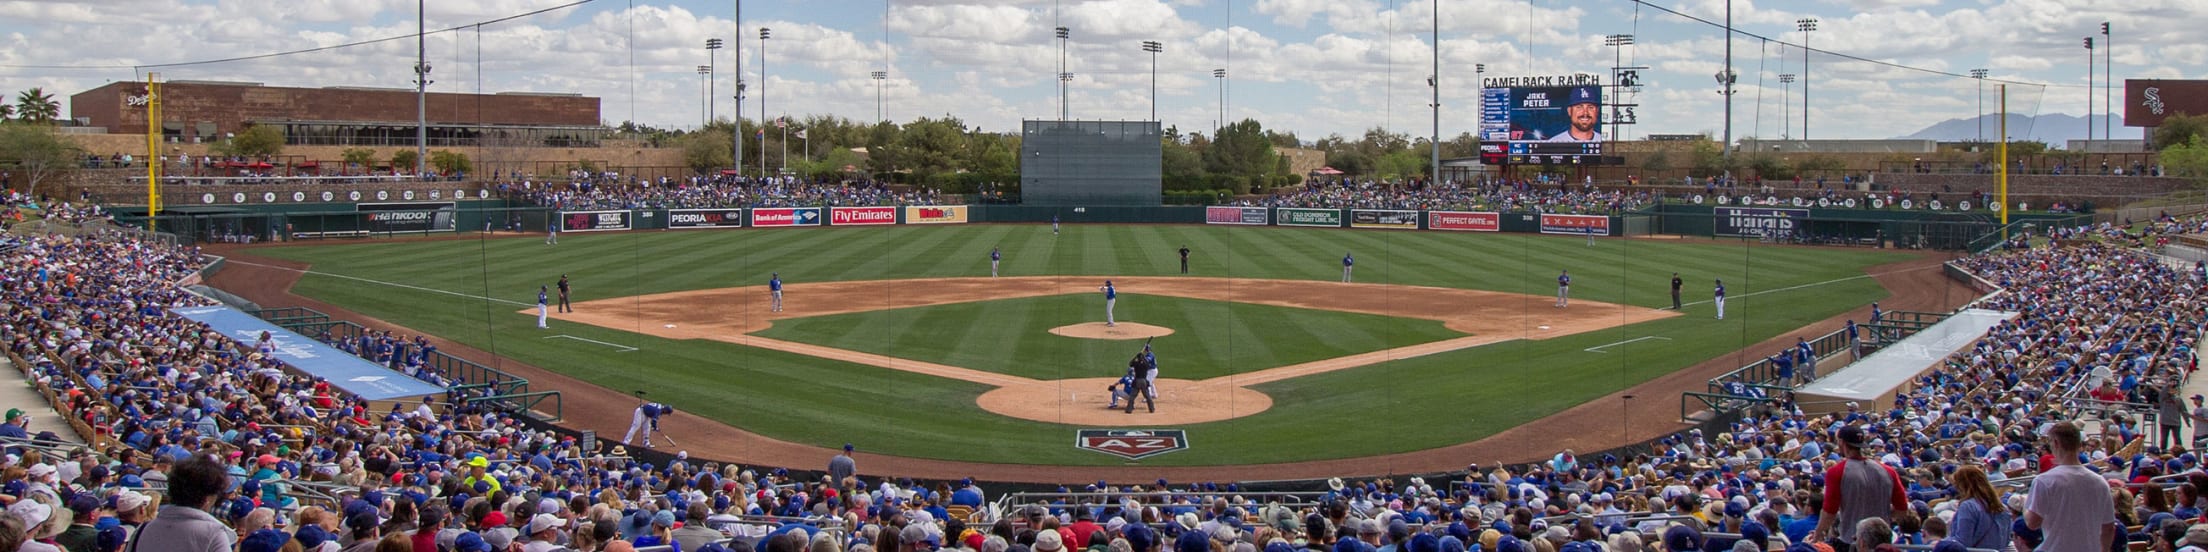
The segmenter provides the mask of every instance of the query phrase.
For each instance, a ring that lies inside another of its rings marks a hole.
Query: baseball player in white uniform
[[[1556,280],[1558,285],[1556,307],[1560,308],[1568,307],[1570,283],[1570,277],[1567,271],[1562,271]]]
[[[675,410],[670,406],[654,402],[648,402],[636,408],[632,415],[632,424],[621,442],[630,445],[637,445],[635,438],[641,430],[644,438],[641,445],[646,448],[652,447],[651,440],[651,432],[659,430],[659,418],[663,415],[672,414]]]
[[[549,304],[548,287],[540,285],[540,290],[537,299],[537,307],[538,313],[537,328],[543,329],[548,328],[547,323],[549,308]]]
[[[999,264],[1001,261],[1001,252],[998,247],[993,247],[990,254],[991,272],[991,277],[997,277],[999,273]]]
[[[1354,262],[1353,256],[1349,253],[1345,252],[1345,256],[1342,260],[1342,282],[1347,283],[1352,282],[1352,274]]]
[[[781,312],[783,309],[783,287],[782,282],[779,278],[778,273],[773,273],[769,283],[771,299],[771,312]]]
[[[1116,304],[1116,290],[1111,281],[1107,280],[1099,290],[1104,294],[1105,300],[1108,327],[1116,326],[1113,310]]]
[[[1714,302],[1716,309],[1716,318],[1720,320],[1724,319],[1724,315],[1726,295],[1726,289],[1721,279],[1717,279],[1715,284],[1714,293]]]

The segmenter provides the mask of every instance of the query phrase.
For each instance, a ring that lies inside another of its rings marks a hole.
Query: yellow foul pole
[[[1999,102],[2000,122],[1999,128],[2000,142],[1998,149],[1999,164],[1998,183],[1998,194],[2001,207],[1998,211],[2003,230],[2003,242],[2008,240],[2008,230],[2009,214],[2013,206],[2008,197],[2008,146],[2009,140],[2006,131],[2007,112],[2006,107],[2006,84],[2001,84],[1998,88],[2000,98]]]
[[[161,139],[163,128],[161,110],[162,96],[159,90],[158,73],[148,73],[146,91],[147,126],[146,135],[148,148],[145,158],[147,165],[147,191],[148,195],[146,227],[149,232],[157,231],[156,218],[161,207],[159,192],[159,186],[163,162],[161,156]]]

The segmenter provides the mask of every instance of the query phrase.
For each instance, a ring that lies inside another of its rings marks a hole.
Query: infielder
[[[563,274],[557,283],[558,296],[559,302],[559,311],[565,313],[569,313],[573,312],[570,302],[570,285],[568,276]]]
[[[1189,257],[1191,250],[1185,244],[1178,250],[1180,261],[1180,273],[1185,275],[1189,273]]]
[[[1116,322],[1113,313],[1116,302],[1116,290],[1110,280],[1107,280],[1100,289],[1104,295],[1105,301],[1108,327],[1116,326]]]
[[[1354,262],[1353,256],[1349,253],[1345,251],[1345,255],[1342,261],[1342,282],[1347,283],[1352,282],[1352,273]]]
[[[541,285],[537,299],[537,309],[539,313],[537,324],[537,328],[543,329],[548,328],[547,321],[549,310],[548,304],[549,300],[547,287]]]
[[[1001,262],[1001,253],[998,247],[992,247],[992,251],[990,252],[991,274],[993,278],[998,276],[999,263]]]
[[[1556,308],[1565,308],[1568,304],[1570,280],[1567,270],[1560,273],[1557,279],[1558,286]]]
[[[642,447],[651,448],[651,434],[656,431],[660,431],[659,422],[661,416],[671,414],[675,411],[673,407],[654,402],[648,402],[636,408],[632,415],[632,423],[622,442],[629,445],[636,445],[634,439],[641,430],[643,435]]]
[[[783,309],[783,287],[782,282],[779,278],[778,273],[773,273],[770,279],[769,285],[771,298],[771,312],[781,312]]]
[[[1129,364],[1129,375],[1134,386],[1130,391],[1123,412],[1131,414],[1137,394],[1144,400],[1149,412],[1155,413],[1155,380],[1157,369],[1155,357],[1147,343],[1144,350],[1136,354]]]
[[[1716,318],[1721,321],[1724,317],[1726,290],[1721,279],[1717,279],[1715,284],[1714,295],[1714,303],[1716,307]]]

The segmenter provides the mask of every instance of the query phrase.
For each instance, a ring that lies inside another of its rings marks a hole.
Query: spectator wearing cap
[[[409,538],[413,546],[413,552],[440,552],[438,545],[438,534],[443,531],[448,519],[447,511],[441,502],[431,504],[421,509],[415,530],[410,534]]]
[[[854,449],[853,444],[845,443],[841,453],[831,458],[827,467],[827,471],[835,485],[839,487],[845,486],[856,474],[855,460],[852,456]]]
[[[567,526],[567,521],[551,514],[536,514],[530,521],[526,527],[526,533],[530,541],[522,547],[524,552],[550,552],[560,549],[558,542],[559,530]]]
[[[1830,543],[1837,552],[1854,550],[1855,533],[1852,529],[1863,519],[1898,516],[1908,510],[1908,500],[1898,473],[1891,467],[1865,457],[1866,433],[1860,425],[1850,425],[1840,427],[1837,436],[1844,459],[1826,470],[1822,514],[1816,528],[1809,536],[1808,541]]]
[[[96,552],[99,531],[95,529],[93,524],[99,516],[100,500],[90,493],[79,493],[69,501],[69,511],[74,515],[68,526],[55,539],[56,543],[69,552]]]
[[[67,522],[55,518],[69,515],[65,511],[61,512],[40,502],[32,500],[23,500],[7,507],[7,514],[21,521],[25,527],[26,539],[15,551],[20,552],[61,552],[61,548],[52,542],[52,537],[60,532],[60,527],[65,527]]]
[[[720,532],[707,526],[707,520],[712,514],[711,506],[703,503],[693,503],[687,506],[684,526],[672,531],[671,536],[679,545],[679,549],[687,551],[701,551],[706,544],[725,537]]]
[[[342,552],[371,552],[376,549],[381,536],[380,531],[381,525],[373,506],[368,506],[363,502],[354,502],[363,506],[356,511],[349,508],[352,512],[345,517],[344,525],[351,543],[342,549]]]
[[[23,410],[11,408],[6,411],[4,423],[0,423],[0,437],[16,439],[30,439],[27,429],[29,418]],[[8,447],[7,453],[20,455],[23,451],[18,447]]]
[[[637,547],[661,546],[666,545],[673,546],[675,552],[681,552],[685,550],[672,537],[672,527],[676,521],[673,512],[668,510],[661,510],[651,515],[645,533],[633,539],[632,543]]]
[[[2107,480],[2080,462],[2080,450],[2083,445],[2081,430],[2072,422],[2056,422],[2046,433],[2053,451],[2055,467],[2034,477],[2025,515],[2027,527],[2044,532],[2044,550],[2107,550],[2116,537],[2115,514]]]
[[[99,552],[120,552],[129,539],[129,531],[122,527],[118,526],[107,528],[98,532],[94,551]],[[304,552],[321,552],[313,549],[308,549]]]
[[[272,529],[260,529],[246,536],[240,543],[239,552],[281,552],[286,542],[290,540],[289,536],[279,531]]]
[[[134,538],[140,541],[162,543],[162,552],[229,552],[234,548],[235,534],[207,512],[221,499],[230,482],[226,470],[222,464],[205,455],[195,455],[173,466],[168,478],[168,504],[162,506],[154,519],[146,523]]]

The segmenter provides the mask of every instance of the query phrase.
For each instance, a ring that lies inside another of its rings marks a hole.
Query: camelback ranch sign
[[[1738,207],[1715,207],[1714,212],[1715,216],[1714,235],[1728,237],[1760,237],[1768,234],[1773,235],[1793,233],[1808,218],[1809,209]]]
[[[1132,461],[1136,461],[1188,448],[1189,443],[1184,430],[1172,429],[1082,429],[1077,432],[1077,448],[1113,455]]]

